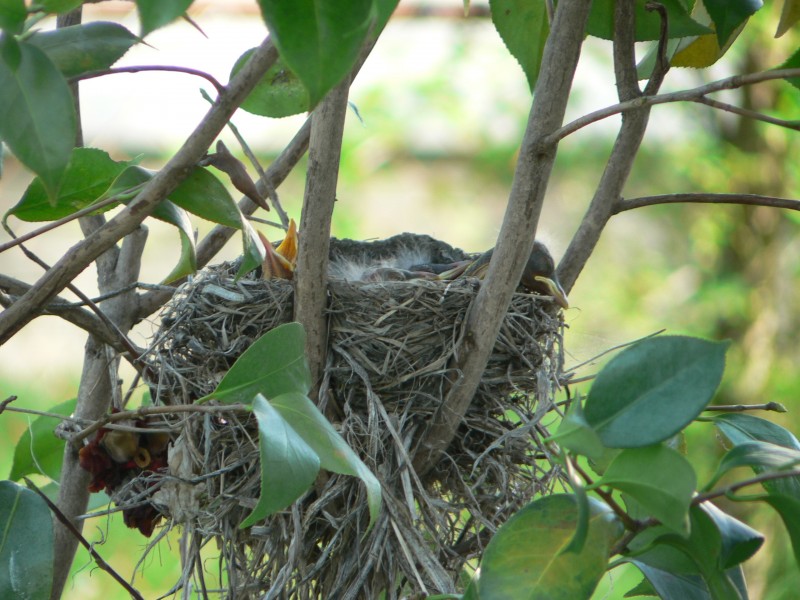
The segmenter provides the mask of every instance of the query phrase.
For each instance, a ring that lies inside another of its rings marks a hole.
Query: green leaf
[[[143,37],[155,30],[168,24],[185,13],[188,7],[192,4],[193,0],[136,0],[137,7],[142,30],[141,35]]]
[[[55,14],[65,13],[75,8],[83,3],[83,0],[35,0],[33,3],[37,9],[41,9],[48,13]]]
[[[587,542],[579,554],[561,552],[572,539],[578,516],[576,500],[572,495],[556,494],[535,501],[523,508],[502,525],[486,547],[474,585],[477,593],[473,596],[482,600],[507,599],[524,599],[573,600],[590,597],[606,568],[610,548],[622,533],[623,529],[613,512],[603,503],[590,498],[590,521]]]
[[[4,220],[12,215],[21,220],[31,222],[49,221],[62,218],[88,206],[100,198],[122,172],[126,169],[127,163],[114,161],[106,152],[93,148],[74,148],[71,155],[58,195],[51,204],[40,178],[35,178],[28,187],[20,201],[5,215]]]
[[[713,421],[718,428],[732,444],[737,445],[752,441],[764,441],[784,447],[800,451],[800,443],[792,433],[777,424],[751,415],[738,413],[729,413],[714,417]],[[794,476],[762,482],[763,487],[770,493],[788,496],[800,499],[800,477]],[[762,473],[764,468],[754,467],[756,473]]]
[[[235,202],[223,183],[206,168],[196,167],[188,177],[169,195],[169,199],[177,205],[202,218],[231,228],[240,229],[242,225],[242,215]]]
[[[139,39],[124,26],[109,22],[92,22],[44,32],[37,32],[29,39],[30,43],[44,51],[65,77],[71,77],[95,70],[107,69],[126,53]]]
[[[645,340],[625,349],[608,363],[597,376],[587,398],[584,408],[585,420],[598,432],[605,446],[623,448],[642,447],[660,442],[676,434],[698,416],[711,400],[722,376],[728,342],[714,342],[682,336],[664,336]]]
[[[663,600],[712,600],[707,586],[699,575],[684,574],[665,571],[632,559],[630,562],[642,571],[651,587],[655,591],[654,595]],[[737,567],[726,572],[726,574],[731,580],[742,598],[747,598],[747,591],[741,567]]]
[[[370,516],[370,528],[374,525],[380,511],[381,499],[381,487],[379,481],[320,411],[306,395],[297,391],[286,393],[271,399],[271,404],[291,426],[316,453],[320,458],[322,468],[336,473],[358,477],[365,485]]]
[[[629,449],[622,452],[614,459],[602,477],[596,481],[593,487],[608,486],[628,494],[642,507],[667,527],[683,534],[688,534],[688,513],[691,500],[696,488],[696,478],[694,470],[687,460],[678,452],[661,445],[643,448]]]
[[[800,68],[800,47],[782,64],[775,68],[777,69],[789,69]],[[784,80],[800,90],[800,77],[791,77]]]
[[[625,593],[624,598],[637,597],[657,597],[656,591],[652,584],[645,578],[640,581],[636,586]]]
[[[752,441],[740,444],[728,451],[722,458],[714,476],[704,489],[710,489],[729,471],[737,467],[748,466],[763,472],[765,470],[780,470],[789,469],[800,463],[800,451],[769,443],[769,442]]]
[[[581,398],[577,397],[559,425],[558,431],[547,441],[554,441],[572,452],[586,456],[592,459],[599,460],[604,456],[605,448],[598,434],[586,421],[581,404]]]
[[[748,18],[762,7],[763,3],[761,0],[703,0],[703,4],[714,23],[719,45],[724,46],[731,34],[745,22]]]
[[[780,19],[775,36],[777,38],[781,37],[795,25],[800,19],[800,0],[784,0]]]
[[[490,5],[492,20],[497,30],[510,53],[516,58],[526,75],[530,89],[534,91],[539,72],[544,46],[549,33],[549,25],[545,0],[490,0]]]
[[[259,6],[272,38],[285,64],[298,76],[308,90],[310,105],[315,106],[329,90],[339,83],[352,69],[375,15],[373,0],[351,0],[347,2],[333,2],[329,0],[297,0],[291,3],[280,0],[259,0]]]
[[[304,493],[313,483],[320,469],[320,458],[269,403],[261,394],[257,394],[253,402],[253,412],[258,420],[261,475],[260,497],[256,506],[239,527],[246,528],[268,516],[286,508]]]
[[[50,598],[53,574],[53,533],[52,518],[47,504],[35,493],[10,481],[0,481],[0,598],[35,600],[46,600]]]
[[[724,569],[728,569],[744,562],[752,557],[764,543],[764,536],[754,529],[723,511],[710,502],[706,502],[700,506],[706,514],[714,523],[721,536],[720,566]]]
[[[664,6],[667,12],[670,38],[680,38],[711,33],[710,29],[698,23],[691,18],[685,4],[680,0],[661,0],[660,4]],[[587,28],[588,35],[610,40],[613,39],[614,13],[614,0],[593,0]],[[645,11],[646,0],[636,0],[635,7],[635,16],[636,22],[635,41],[659,40],[661,25],[660,17],[657,11]]]
[[[236,276],[237,279],[245,275],[256,268],[262,265],[265,257],[265,250],[253,227],[247,219],[242,216],[242,231],[244,252],[241,263]]]
[[[55,199],[75,141],[76,131],[76,117],[72,96],[64,78],[42,50],[28,43],[14,41],[6,33],[0,39],[0,94],[0,137],[23,164],[39,176],[51,200]]]
[[[800,567],[800,499],[779,495],[767,495],[761,498],[761,499],[772,507],[780,516],[789,535],[792,545],[795,561],[798,567]]]
[[[26,8],[23,0],[2,0],[0,3],[0,29],[12,33],[20,33],[22,29],[27,16]]]
[[[305,354],[305,332],[301,324],[294,322],[281,325],[267,332],[252,344],[236,361],[213,392],[199,401],[213,398],[227,404],[236,403],[250,403],[259,392],[271,401],[282,394],[293,392],[306,395],[311,387],[311,377]]]
[[[196,248],[194,232],[187,213],[166,199],[158,204],[151,214],[158,219],[173,225],[179,230],[181,249],[179,261],[170,273],[162,283],[171,283],[185,276],[195,273],[197,269]]]
[[[375,21],[372,33],[373,37],[377,37],[381,33],[398,4],[400,0],[375,0],[374,5],[375,5],[376,13]]]
[[[261,116],[279,118],[306,112],[310,109],[308,92],[298,77],[284,65],[280,58],[266,73],[239,107],[246,111]],[[231,78],[244,66],[254,49],[249,49],[235,63],[231,72]]]
[[[33,420],[16,444],[9,479],[16,480],[30,474],[43,474],[59,482],[64,453],[65,441],[54,435],[54,429],[61,421],[55,417],[40,416]],[[74,411],[76,404],[76,399],[71,399],[48,410],[53,413],[68,416]]]

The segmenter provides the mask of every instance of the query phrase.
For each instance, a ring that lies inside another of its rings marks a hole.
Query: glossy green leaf
[[[375,0],[374,5],[375,5],[376,13],[374,27],[372,33],[373,37],[377,37],[384,28],[398,4],[400,0]]]
[[[28,187],[20,201],[6,214],[5,219],[12,215],[23,221],[35,222],[56,220],[71,214],[90,205],[103,195],[116,179],[127,168],[127,163],[114,161],[106,152],[93,148],[75,148],[72,152],[58,195],[52,204],[49,199],[40,178],[35,178]]]
[[[526,76],[530,89],[534,91],[539,72],[544,46],[549,33],[549,25],[546,4],[545,0],[490,0],[490,5],[492,20],[497,30],[510,53],[518,61]]]
[[[40,416],[31,421],[29,428],[25,430],[16,445],[12,464],[9,479],[16,480],[30,474],[44,474],[55,481],[59,481],[64,452],[65,441],[54,436],[54,429],[61,421],[55,417]],[[69,416],[75,410],[76,400],[72,399],[48,409],[48,412]]]
[[[267,332],[252,344],[236,361],[214,391],[202,400],[214,398],[226,404],[235,403],[251,403],[256,394],[262,394],[272,402],[278,396],[291,392],[307,395],[311,387],[311,377],[305,353],[305,332],[301,324],[294,322],[281,325]]]
[[[752,441],[763,441],[800,451],[800,443],[792,433],[777,424],[751,415],[739,413],[726,413],[713,418],[713,422],[732,444],[739,445]],[[800,499],[800,477],[788,477],[763,482],[762,484],[769,493],[788,496]],[[764,468],[754,467],[756,473],[763,472]]]
[[[53,574],[53,533],[52,518],[48,506],[36,493],[10,481],[0,481],[0,598],[9,599],[46,600],[50,598]]]
[[[766,442],[750,441],[736,446],[727,452],[722,458],[715,474],[705,488],[710,490],[726,473],[735,468],[745,466],[761,470],[780,470],[789,469],[800,464],[800,451],[792,448],[787,448]]]
[[[300,79],[308,91],[311,106],[315,106],[329,90],[339,83],[352,69],[375,15],[373,0],[352,0],[348,2],[335,2],[331,0],[297,0],[291,3],[280,0],[258,0],[259,6],[272,38],[286,64]]]
[[[800,48],[798,48],[786,61],[777,67],[779,69],[791,69],[800,68]],[[794,77],[790,78],[786,78],[785,80],[796,88],[800,89],[800,77]]]
[[[764,536],[753,528],[721,510],[712,503],[708,502],[700,506],[706,514],[714,523],[721,536],[721,549],[719,561],[720,565],[723,569],[728,569],[744,562],[752,557],[764,543]]]
[[[772,507],[778,513],[782,520],[791,541],[795,561],[798,567],[800,567],[800,501],[796,498],[779,495],[766,495],[760,499]]]
[[[613,513],[605,504],[595,500],[590,501],[590,521],[587,542],[579,554],[561,552],[573,537],[578,514],[576,500],[572,495],[556,494],[535,501],[523,508],[502,525],[486,547],[474,585],[477,593],[473,596],[482,600],[509,599],[524,599],[573,600],[590,597],[606,568],[610,549],[622,533],[623,528]]]
[[[638,567],[645,576],[649,584],[649,588],[655,591],[653,595],[663,600],[712,600],[708,587],[699,575],[684,574],[665,571],[656,568],[636,560],[629,561]],[[730,570],[725,574],[729,577],[743,599],[747,598],[746,586],[741,567],[737,567]],[[627,593],[625,597],[630,597]]]
[[[269,69],[245,100],[239,106],[246,111],[261,116],[279,118],[306,112],[310,109],[308,92],[298,77],[282,63],[281,58]],[[235,63],[231,72],[231,78],[244,66],[254,49],[249,49]]]
[[[23,164],[39,176],[51,200],[55,199],[75,141],[76,133],[76,119],[73,99],[65,79],[43,51],[28,43],[16,42],[6,34],[0,38],[0,131],[0,137]]]
[[[690,16],[688,9],[681,0],[661,0],[660,4],[665,7],[668,17],[670,38],[680,38],[711,33],[710,29],[694,21]],[[587,29],[589,35],[606,39],[613,39],[614,12],[614,0],[593,0],[591,9]],[[636,0],[635,5],[636,28],[635,33],[636,41],[658,40],[660,36],[661,24],[658,12],[645,10],[646,0]]]
[[[681,336],[663,336],[645,340],[625,349],[612,359],[598,374],[586,400],[584,411],[586,420],[598,433],[606,446],[623,448],[642,447],[660,442],[676,434],[698,416],[711,400],[720,382],[723,373],[728,342],[716,342]]]
[[[782,36],[794,26],[800,19],[800,0],[784,0],[782,8],[780,20],[776,32],[775,37],[778,38]]]
[[[248,527],[268,516],[284,509],[302,495],[314,483],[320,468],[320,458],[311,447],[307,444],[269,403],[261,394],[257,394],[253,402],[253,412],[258,420],[261,476],[260,496],[257,505],[241,524],[240,528]]]
[[[581,404],[581,398],[577,397],[572,404],[564,418],[559,425],[557,433],[549,438],[572,452],[586,456],[592,459],[600,459],[604,454],[605,448],[597,432],[587,423]]]
[[[202,218],[231,228],[240,229],[242,225],[242,215],[235,202],[223,183],[206,168],[196,167],[188,177],[174,190],[169,195],[170,200],[185,210]]]
[[[761,0],[703,0],[703,4],[714,23],[717,37],[720,46],[724,46],[727,42],[730,35],[742,25],[748,18],[762,7],[763,3]]]
[[[192,4],[193,0],[136,0],[142,32],[142,37],[159,28],[168,24],[185,13],[188,7]]]
[[[100,199],[106,199],[115,196],[119,197],[120,201],[125,203],[133,199],[145,184],[151,179],[155,173],[138,165],[128,165],[114,180],[108,188],[103,194]]]
[[[49,31],[37,32],[29,39],[30,43],[44,51],[65,77],[71,77],[95,70],[107,69],[126,53],[128,49],[138,42],[138,38],[123,26],[109,22],[91,22],[84,24],[71,26]]]
[[[291,426],[316,453],[320,458],[322,467],[326,470],[341,474],[359,477],[365,486],[370,517],[370,528],[374,524],[379,514],[381,503],[381,485],[375,476],[308,397],[305,392],[295,392],[286,393],[271,399],[271,404]]]
[[[20,33],[22,29],[27,16],[24,0],[2,0],[0,3],[0,29],[13,33]]]
[[[638,504],[666,526],[681,533],[688,533],[688,513],[691,500],[696,488],[696,478],[694,470],[687,460],[678,452],[662,445],[657,445],[644,448],[629,449],[622,452],[613,460],[601,478],[595,482],[595,486],[608,486],[621,491],[635,499]]]

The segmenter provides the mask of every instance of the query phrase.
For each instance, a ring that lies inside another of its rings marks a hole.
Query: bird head
[[[525,266],[521,280],[521,285],[529,291],[553,297],[556,303],[563,308],[569,308],[568,298],[556,275],[555,263],[547,248],[540,241],[535,241],[531,254]]]

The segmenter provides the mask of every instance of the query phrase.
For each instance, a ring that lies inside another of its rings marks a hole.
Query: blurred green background
[[[402,3],[400,15],[390,24],[353,87],[351,98],[355,108],[348,116],[333,233],[338,237],[379,238],[406,231],[426,233],[472,252],[493,246],[499,230],[531,98],[523,75],[486,18],[463,19],[461,2]],[[719,404],[782,402],[790,412],[765,416],[800,433],[799,308],[800,219],[790,211],[736,206],[678,205],[646,208],[614,217],[570,296],[566,337],[567,369],[611,347],[660,330],[733,341]],[[800,198],[799,134],[698,106],[664,105],[653,108],[650,127],[624,195],[628,197],[692,191],[751,193]],[[94,81],[82,85],[87,145],[102,147],[118,159],[144,155],[144,164],[156,168],[164,162],[206,110],[195,80],[176,75],[121,75],[104,84]],[[76,394],[84,334],[50,316],[38,320],[0,349],[0,396],[19,395],[16,405],[43,410]],[[264,32],[252,2],[197,2],[192,13],[209,37],[205,39],[187,24],[175,24],[147,38],[153,48],[135,48],[122,64],[183,64],[208,71],[224,81],[236,56],[257,43]],[[618,118],[575,133],[561,144],[538,235],[560,257],[587,206],[611,148]],[[663,91],[685,89],[726,75],[775,67],[797,47],[800,35],[774,39],[777,6],[759,12],[722,62],[706,71],[678,70],[669,73]],[[765,546],[745,568],[753,599],[797,599],[800,577],[786,536],[772,512],[723,505],[767,536]],[[587,40],[567,119],[615,102],[609,43]],[[117,517],[92,519],[84,531],[114,568],[129,578],[148,540],[128,531]],[[725,101],[785,118],[800,119],[800,91],[778,81],[724,94]],[[179,545],[173,535],[151,552],[133,582],[147,599],[165,593],[179,576]],[[234,120],[266,166],[289,140],[302,117],[271,121],[237,113]],[[125,593],[80,550],[64,598],[125,598]],[[179,239],[168,227],[152,223],[143,279],[155,283],[170,270]],[[688,450],[703,479],[713,470],[721,449],[710,426],[696,423],[688,432]],[[31,176],[7,155],[0,185],[0,207],[4,213],[18,200]],[[9,473],[14,444],[29,423],[23,415],[5,413],[0,420],[0,434],[7,442],[0,456],[0,473]],[[68,249],[79,230],[70,227],[30,243],[45,260],[56,260]],[[616,570],[604,581],[594,598],[618,599],[640,579],[635,572]],[[298,221],[304,184],[302,167],[278,190],[285,209]],[[87,10],[87,20],[112,18],[138,29],[128,3],[108,3]],[[14,251],[0,255],[1,271],[33,282],[39,272]],[[136,330],[136,343],[145,344],[156,318]],[[78,281],[86,292],[94,289],[94,274],[87,271]],[[239,254],[237,238],[225,250],[221,259]],[[583,368],[578,375],[595,373],[602,361]],[[270,238],[280,237],[276,230],[262,227]],[[224,135],[228,147],[237,147],[228,133]],[[28,228],[12,221],[18,233]]]

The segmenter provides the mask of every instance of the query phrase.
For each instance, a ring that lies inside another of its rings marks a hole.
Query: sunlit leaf
[[[688,533],[688,513],[691,500],[696,488],[696,478],[694,470],[687,460],[678,452],[662,445],[657,445],[644,448],[629,449],[622,452],[613,460],[601,478],[595,482],[596,486],[608,486],[621,491],[635,499],[638,504],[666,526],[681,533]]]
[[[127,163],[115,161],[104,151],[94,148],[74,148],[72,152],[58,195],[52,204],[49,199],[40,178],[35,178],[28,187],[20,201],[8,212],[4,219],[12,215],[23,221],[50,221],[64,217],[88,206],[100,198],[116,179],[127,167]]]
[[[109,22],[92,22],[84,24],[71,26],[49,31],[37,31],[28,41],[45,52],[65,77],[72,77],[86,72],[108,68],[126,53],[128,49],[138,41],[136,36],[124,27],[118,24]]]
[[[525,73],[530,89],[534,90],[539,73],[544,46],[549,33],[549,25],[546,4],[545,0],[490,0],[490,5],[492,20],[498,32],[509,51],[519,63]]]
[[[374,524],[379,514],[381,503],[381,489],[379,481],[320,411],[303,392],[288,392],[270,400],[271,404],[291,426],[316,453],[320,458],[322,468],[336,473],[358,477],[365,485],[368,507],[370,515],[370,528]]]
[[[0,131],[0,137],[23,164],[39,176],[50,199],[55,199],[75,141],[76,131],[76,119],[73,99],[65,79],[43,51],[28,43],[18,42],[5,33],[0,39]]]
[[[645,340],[625,349],[608,363],[597,376],[585,402],[584,411],[586,420],[598,433],[606,446],[624,448],[649,446],[673,436],[697,417],[711,400],[720,382],[724,368],[727,342],[714,342],[682,336],[664,336]]]
[[[328,91],[340,82],[352,69],[375,15],[373,0],[355,0],[339,3],[328,0],[298,0],[289,3],[282,0],[258,0],[260,8],[273,40],[287,66],[299,77],[308,91],[311,106],[316,105]]]
[[[142,30],[141,35],[143,37],[155,30],[168,24],[185,13],[188,7],[192,4],[193,0],[136,0],[137,7]]]
[[[602,441],[597,433],[586,421],[581,404],[581,398],[577,397],[571,405],[565,417],[560,423],[556,434],[549,438],[563,447],[575,453],[583,455],[593,459],[598,459],[602,457],[605,451]]]
[[[311,385],[311,377],[305,353],[305,331],[300,323],[287,323],[270,330],[253,343],[236,361],[213,392],[206,397],[213,398],[228,404],[235,403],[251,403],[256,394],[261,394],[272,402],[278,396],[291,392],[295,392],[304,395],[309,392]]]
[[[313,449],[307,444],[269,403],[261,394],[257,394],[253,402],[253,412],[258,421],[261,476],[260,495],[257,505],[241,524],[240,528],[248,527],[268,516],[286,508],[306,491],[314,481],[320,469],[320,459]]]
[[[580,553],[563,553],[562,550],[573,538],[578,512],[576,501],[572,495],[556,494],[532,502],[514,515],[497,531],[486,548],[480,564],[479,574],[473,584],[478,593],[473,596],[482,600],[507,599],[528,599],[571,600],[590,597],[606,568],[609,550],[622,533],[622,526],[606,504],[590,499],[590,517],[587,541]]]
[[[661,0],[660,4],[666,9],[669,22],[669,38],[680,38],[711,33],[710,29],[698,23],[691,18],[687,8],[681,0]],[[605,39],[613,39],[614,21],[614,0],[593,0],[587,28],[588,34]],[[661,32],[661,20],[658,12],[644,10],[648,0],[635,0],[635,18],[636,22],[635,35],[636,41],[658,40]]]
[[[61,421],[55,417],[39,416],[33,420],[17,442],[14,453],[9,479],[16,480],[30,474],[44,474],[55,481],[59,481],[64,452],[65,441],[54,435],[54,429]],[[75,410],[76,398],[49,408],[48,412],[69,416]]]
[[[50,598],[53,575],[53,533],[52,518],[48,506],[36,493],[10,481],[0,481],[0,598],[35,600],[46,600]]]

